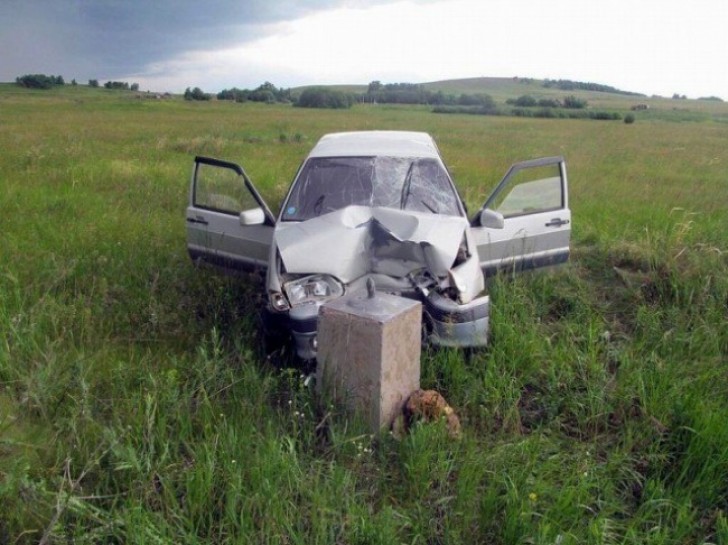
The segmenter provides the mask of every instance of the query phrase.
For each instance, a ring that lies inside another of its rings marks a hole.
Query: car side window
[[[198,163],[197,168],[193,202],[196,207],[232,214],[238,214],[242,211],[252,209],[259,206],[245,185],[244,178],[231,168],[223,168],[202,163]]]
[[[550,165],[541,167],[525,169],[514,173],[507,183],[489,203],[489,208],[501,213],[504,218],[561,209],[563,205],[563,189],[558,165]]]

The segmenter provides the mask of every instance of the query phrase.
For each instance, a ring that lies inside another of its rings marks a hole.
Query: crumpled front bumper
[[[482,347],[487,345],[489,324],[489,296],[481,296],[466,304],[460,304],[432,291],[428,296],[418,298],[423,304],[423,324],[426,340],[436,346],[459,347]],[[297,357],[308,362],[316,358],[317,350],[317,333],[319,304],[312,303],[296,306],[286,313],[272,313],[268,311],[269,318],[275,318],[275,326],[286,329],[290,332]]]
[[[423,324],[427,329],[427,340],[437,346],[464,347],[481,347],[487,345],[489,324],[489,295],[481,296],[466,304],[460,304],[432,291],[423,301]]]

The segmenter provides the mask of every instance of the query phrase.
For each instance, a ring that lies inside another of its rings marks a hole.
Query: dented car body
[[[423,303],[423,332],[426,339],[436,345],[474,347],[487,345],[490,300],[484,293],[484,277],[504,268],[517,271],[561,263],[569,258],[570,219],[565,162],[560,156],[515,164],[471,220],[431,137],[424,133],[400,131],[365,131],[325,135],[316,145],[300,167],[276,218],[240,165],[204,157],[195,158],[187,217],[188,250],[192,258],[235,270],[266,270],[267,306],[264,313],[266,330],[289,332],[300,359],[315,359],[318,309],[324,302],[348,293],[366,289],[367,280],[372,279],[377,290],[418,299]]]

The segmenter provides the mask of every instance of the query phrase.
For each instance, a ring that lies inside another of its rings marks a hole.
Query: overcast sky
[[[317,83],[421,82],[481,76],[570,79],[600,83],[648,94],[728,97],[728,3],[724,0],[619,0],[592,2],[581,0],[29,0],[0,0],[0,81],[13,81],[16,76],[31,73],[59,74],[84,84],[89,79],[139,82],[142,89],[179,92],[190,86],[213,92],[229,87],[252,88],[267,80],[282,88]]]

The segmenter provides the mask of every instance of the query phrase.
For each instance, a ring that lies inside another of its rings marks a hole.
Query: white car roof
[[[322,137],[310,152],[309,157],[385,156],[404,157],[426,157],[439,158],[439,153],[433,139],[429,134],[423,132],[403,131],[358,131],[356,132],[344,132],[328,134]]]

